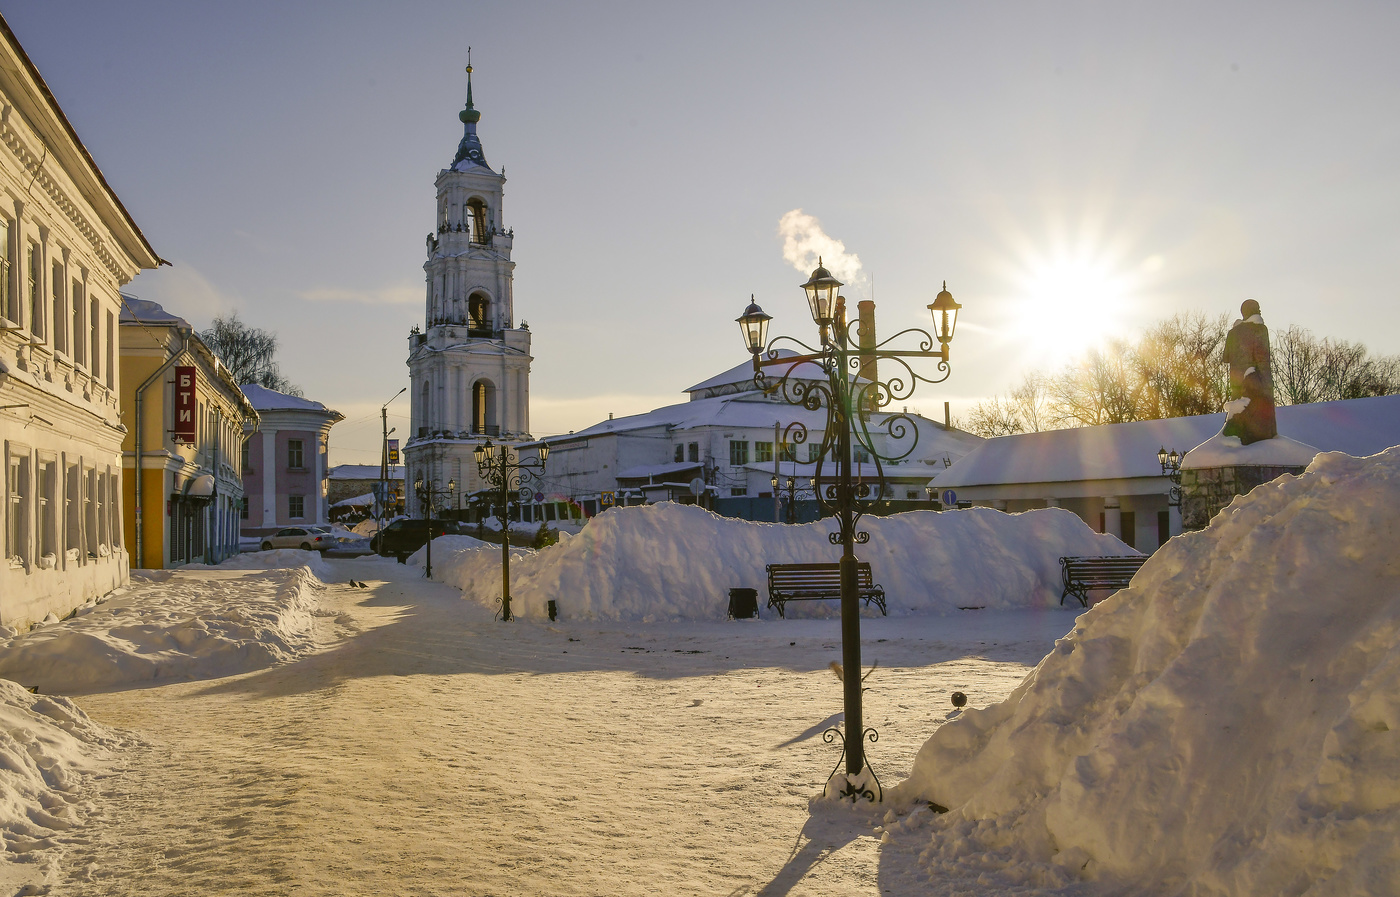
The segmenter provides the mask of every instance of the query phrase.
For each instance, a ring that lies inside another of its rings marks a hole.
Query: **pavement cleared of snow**
[[[1091,610],[1004,704],[970,712],[937,732],[920,751],[913,776],[895,790],[895,804],[919,798],[952,808],[949,814],[891,821],[890,838],[921,844],[934,877],[983,873],[1001,886],[1064,886],[1095,879],[1114,893],[1220,895],[1230,894],[1389,895],[1400,893],[1400,583],[1400,454],[1400,447],[1363,460],[1335,453],[1318,456],[1302,477],[1285,477],[1235,501],[1202,532],[1175,539],[1145,564],[1132,586]]]
[[[421,579],[422,571],[380,559],[327,562],[370,588],[332,585],[320,593],[319,649],[299,660],[228,678],[85,695],[80,702],[96,720],[139,736],[146,746],[120,755],[90,795],[104,822],[58,844],[62,873],[50,881],[51,895],[336,895],[425,894],[521,895],[780,894],[908,894],[913,879],[888,880],[868,813],[809,814],[808,799],[818,792],[839,755],[820,733],[840,718],[841,687],[826,665],[840,657],[838,621],[770,619],[705,623],[503,622],[453,588]],[[963,690],[979,705],[1003,698],[1073,621],[1073,611],[1054,609],[867,620],[865,658],[880,665],[868,682],[866,720],[882,733],[870,753],[881,775],[893,782],[908,774],[918,745],[948,716],[950,691]],[[188,575],[217,579],[217,568]]]

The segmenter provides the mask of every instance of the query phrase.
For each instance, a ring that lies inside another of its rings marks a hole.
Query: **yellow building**
[[[128,582],[128,558],[119,523],[122,427],[117,364],[119,289],[141,270],[154,268],[161,262],[104,178],[41,76],[0,17],[0,471],[0,623],[22,629],[52,614],[59,616]]]
[[[126,296],[120,322],[121,408],[127,432],[123,448],[124,529],[134,568],[170,568],[193,562],[217,563],[239,552],[239,522],[244,499],[241,464],[244,431],[258,428],[258,415],[229,372],[183,318],[170,314],[156,303]],[[140,477],[134,475],[140,458]]]

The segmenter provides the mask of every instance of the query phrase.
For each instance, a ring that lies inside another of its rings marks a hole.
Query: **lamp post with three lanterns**
[[[511,621],[509,565],[509,505],[511,494],[518,492],[522,503],[528,502],[532,491],[528,484],[538,479],[544,469],[549,451],[548,444],[539,443],[537,458],[521,462],[517,453],[513,456],[507,444],[493,444],[489,438],[485,442],[477,445],[473,452],[481,478],[488,488],[497,494],[497,517],[501,524],[502,550],[502,621]]]
[[[431,579],[432,575],[431,546],[434,535],[433,530],[433,522],[438,498],[453,495],[456,488],[455,479],[449,479],[446,490],[434,490],[420,474],[415,480],[414,487],[419,503],[425,510],[427,530],[425,578]]]
[[[848,323],[844,297],[837,295],[841,284],[820,261],[803,287],[820,339],[815,347],[787,335],[766,339],[770,317],[753,301],[738,319],[746,346],[753,358],[755,384],[763,391],[812,411],[824,409],[827,417],[813,483],[819,505],[837,519],[838,531],[828,535],[830,543],[841,546],[840,585],[845,733],[833,728],[823,735],[828,743],[841,736],[846,772],[840,779],[834,769],[826,791],[854,799],[882,800],[882,788],[865,761],[864,740],[877,741],[879,733],[863,724],[858,569],[854,546],[869,542],[869,534],[855,529],[860,517],[883,499],[886,489],[882,462],[902,460],[915,449],[919,430],[905,413],[889,413],[878,423],[871,420],[872,413],[913,394],[917,382],[940,383],[952,373],[947,360],[960,306],[944,286],[930,306],[935,334],[913,327],[877,343],[872,319]],[[852,477],[852,454],[860,448],[875,462],[875,483]],[[797,420],[788,425],[783,444],[794,445],[807,441],[807,427]],[[909,446],[902,452],[886,454],[877,447],[876,432]],[[825,379],[809,379],[792,376],[804,361],[821,366]],[[936,376],[924,376],[911,365],[911,360],[937,360]],[[881,381],[875,374],[878,362],[892,362],[899,373]],[[821,469],[828,458],[835,462],[835,477],[824,482]],[[777,346],[786,342],[798,347],[798,355],[780,355]],[[781,375],[770,380],[764,369],[782,367]]]

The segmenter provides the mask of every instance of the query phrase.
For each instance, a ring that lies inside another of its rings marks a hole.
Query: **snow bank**
[[[1142,568],[1132,586],[1090,610],[1004,703],[966,713],[938,730],[920,750],[911,777],[888,794],[899,806],[919,797],[952,809],[946,814],[890,828],[932,827],[931,843],[922,858],[944,873],[992,872],[1042,887],[1088,878],[1130,887],[1133,894],[1223,894],[1392,895],[1400,893],[1400,589],[1400,452],[1399,447],[1363,460],[1335,453],[1321,454],[1301,477],[1284,477],[1234,501],[1206,530],[1174,539]]]
[[[82,824],[89,808],[81,790],[85,779],[108,749],[123,744],[115,734],[91,720],[76,704],[64,697],[32,695],[14,682],[0,679],[0,839],[5,847],[0,856],[0,884],[7,893],[38,893],[30,890],[19,891],[20,883],[53,878],[57,874],[55,838]]]
[[[591,521],[577,536],[538,552],[512,548],[512,609],[525,616],[545,617],[547,600],[557,599],[561,616],[615,619],[724,619],[731,587],[755,588],[766,596],[765,564],[839,560],[840,549],[828,541],[832,520],[794,526],[750,522],[722,517],[693,506],[666,503],[608,510]],[[1058,605],[1061,588],[1059,556],[1132,554],[1132,550],[1114,537],[1094,533],[1074,513],[1058,508],[1015,514],[978,508],[940,513],[927,510],[861,520],[872,539],[856,553],[871,564],[875,581],[885,587],[890,615],[952,611],[961,606],[1004,608]],[[442,551],[434,544],[434,577],[463,589],[467,597],[493,607],[500,595],[499,545]],[[837,601],[788,604],[789,617],[837,615]]]
[[[484,549],[494,550],[499,560],[500,545],[463,535],[445,535],[437,537],[432,540],[435,574],[440,558],[444,559],[457,552]],[[406,561],[407,565],[422,567],[426,566],[426,546],[409,556]]]
[[[300,567],[306,567],[314,577],[323,582],[338,582],[338,577],[319,552],[297,549],[273,549],[275,550],[246,552],[227,559],[215,567],[199,564],[186,565],[188,570],[233,569],[245,570],[250,569],[292,569]]]
[[[149,575],[133,574],[131,590],[102,604],[84,606],[76,617],[0,641],[0,675],[47,693],[77,693],[156,681],[208,678],[250,671],[299,656],[312,648],[312,621],[320,583],[305,566],[256,572],[225,571],[224,565],[192,571],[152,571]]]

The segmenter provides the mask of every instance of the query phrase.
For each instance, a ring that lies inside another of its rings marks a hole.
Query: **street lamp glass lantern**
[[[473,450],[474,457],[478,465],[482,464],[486,457],[486,452],[483,444],[478,443]]]
[[[539,447],[538,454],[541,465],[545,464],[550,450],[548,445],[542,442]]]
[[[762,352],[766,344],[766,334],[771,316],[765,313],[756,303],[751,301],[742,314],[736,321],[741,326],[741,330],[746,347],[752,354],[757,355]]]
[[[454,492],[456,487],[455,479],[449,479],[447,486],[448,493]]]
[[[1168,453],[1164,446],[1159,449],[1157,456],[1159,460],[1159,463],[1164,469],[1167,465],[1168,457]]]
[[[422,492],[424,488],[424,479],[420,476],[415,479],[414,484],[415,492]]]
[[[812,273],[807,282],[802,285],[806,295],[814,322],[820,326],[829,325],[833,320],[837,291],[843,284],[838,280],[822,265],[819,256],[819,265]]]
[[[779,480],[779,476],[773,475],[770,479],[771,484],[773,489],[775,490],[778,488]]]
[[[958,313],[962,306],[954,300],[953,296],[947,289],[945,280],[943,288],[937,295],[934,302],[928,306],[932,314],[936,335],[940,343],[946,346],[951,340],[954,334]]]

